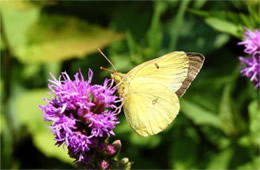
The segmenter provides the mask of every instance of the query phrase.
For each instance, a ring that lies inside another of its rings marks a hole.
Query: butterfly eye
[[[111,73],[111,78],[115,80],[116,83],[119,83],[122,79],[120,75],[113,73],[112,75]]]

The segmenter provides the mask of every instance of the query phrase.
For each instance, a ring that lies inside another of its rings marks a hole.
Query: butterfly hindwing
[[[127,119],[130,125],[134,130],[138,134],[142,136],[147,136],[156,134],[160,132],[164,129],[174,120],[180,109],[179,102],[177,95],[168,87],[159,83],[157,83],[152,80],[142,79],[137,80],[139,81],[132,81],[129,86],[128,93],[124,101],[124,111]]]

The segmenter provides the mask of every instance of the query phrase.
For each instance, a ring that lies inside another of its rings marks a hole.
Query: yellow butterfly
[[[128,122],[134,131],[141,136],[148,136],[156,134],[160,132],[168,126],[176,117],[180,109],[179,99],[185,92],[200,70],[204,62],[204,55],[197,53],[186,53],[181,51],[179,52],[172,52],[155,59],[143,63],[135,67],[126,74],[115,72],[111,74],[111,76],[117,84],[117,87],[119,96],[123,101],[123,109]]]

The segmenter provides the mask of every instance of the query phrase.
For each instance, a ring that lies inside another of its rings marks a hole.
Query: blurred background
[[[110,76],[107,72],[100,70],[100,66],[111,68],[108,62],[96,50],[100,47],[120,72],[127,72],[135,66],[143,62],[172,51],[198,52],[205,55],[205,63],[200,73],[186,93],[180,100],[181,104],[181,111],[172,124],[160,134],[149,137],[140,137],[133,132],[128,125],[122,112],[119,116],[120,123],[115,130],[116,134],[111,140],[120,139],[123,145],[120,156],[129,158],[133,163],[132,168],[178,169],[260,169],[260,136],[259,92],[247,78],[240,76],[240,63],[237,56],[244,55],[243,47],[236,44],[243,39],[244,26],[253,29],[259,28],[259,1],[255,0],[247,1],[209,1],[203,0],[193,1],[189,0],[181,1],[151,1],[119,2],[69,1],[48,0],[44,1],[20,0],[1,0],[0,14],[1,20],[1,78],[0,82],[1,102],[0,128],[1,142],[1,168],[11,169],[44,168],[68,169],[73,168],[73,161],[67,154],[65,149],[56,147],[54,137],[47,127],[48,123],[43,121],[42,112],[39,108],[39,104],[46,104],[42,98],[48,97],[47,81],[50,77],[49,71],[58,77],[61,71],[66,71],[72,77],[81,68],[86,79],[88,67],[94,71],[94,83],[101,83]]]

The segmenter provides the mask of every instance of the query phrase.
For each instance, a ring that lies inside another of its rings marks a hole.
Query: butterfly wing
[[[124,111],[127,119],[130,125],[134,130],[137,133],[142,136],[147,136],[157,134],[168,126],[176,117],[180,109],[178,97],[181,97],[189,86],[200,70],[204,61],[204,56],[196,53],[173,52],[163,56],[146,62],[136,67],[124,76],[123,83],[117,88],[121,89],[121,96],[124,96]]]
[[[136,67],[130,71],[127,75],[130,79],[146,78],[162,84],[169,87],[175,92],[181,87],[188,74],[189,63],[189,59],[186,53],[184,52],[171,52],[163,56],[146,62]]]
[[[180,98],[186,91],[190,85],[193,80],[194,80],[201,68],[204,62],[204,56],[202,54],[196,53],[187,53],[189,61],[189,65],[187,77],[186,78],[182,84],[182,86],[176,92],[177,96]]]
[[[179,104],[179,100],[176,94],[168,87],[164,85],[159,83],[155,83],[154,81],[149,81],[146,79],[138,79],[138,81],[132,81],[128,88],[127,95],[124,101],[124,112],[129,123],[133,130],[138,134],[142,136],[147,136],[156,134],[160,132],[164,129],[174,120],[178,113],[180,108]]]

